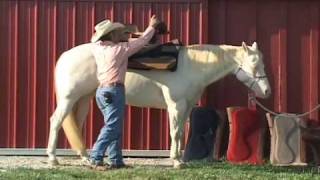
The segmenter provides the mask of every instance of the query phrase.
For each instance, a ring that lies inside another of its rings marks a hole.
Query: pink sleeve
[[[128,57],[132,55],[138,51],[150,41],[155,31],[156,30],[152,27],[150,26],[144,31],[143,35],[136,39],[132,41],[125,43],[126,51],[128,53]]]

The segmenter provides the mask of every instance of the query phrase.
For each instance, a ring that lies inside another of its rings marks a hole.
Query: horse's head
[[[237,58],[238,66],[234,72],[238,80],[239,80],[252,90],[254,91],[256,96],[262,98],[266,98],[270,96],[271,92],[270,86],[267,77],[265,73],[264,68],[263,58],[261,53],[258,49],[257,43],[255,42],[253,43],[251,47],[247,46],[243,41],[242,45],[242,49],[240,57]]]

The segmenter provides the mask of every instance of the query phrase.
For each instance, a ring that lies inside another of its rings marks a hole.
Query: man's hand
[[[149,22],[149,26],[150,26],[154,28],[160,23],[160,22],[156,16],[157,15],[153,15],[150,20]]]

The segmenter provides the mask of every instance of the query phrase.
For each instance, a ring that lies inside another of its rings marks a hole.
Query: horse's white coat
[[[256,79],[253,77],[264,75],[264,66],[262,61],[261,54],[258,50],[255,42],[250,48],[244,44],[241,46],[231,46],[223,45],[219,46],[209,45],[195,45],[182,48],[179,54],[178,67],[175,72],[163,71],[150,71],[128,70],[125,83],[126,91],[126,100],[127,104],[140,107],[150,107],[167,109],[169,114],[170,124],[171,146],[170,157],[174,159],[175,165],[180,165],[178,159],[181,155],[181,140],[183,132],[184,123],[193,107],[199,99],[205,88],[210,84],[237,70],[240,64],[243,73],[237,73],[237,77],[248,86],[250,85],[257,96],[264,97],[270,95],[270,87],[267,79]],[[73,107],[78,101],[93,95],[98,85],[96,74],[96,66],[94,58],[91,52],[92,44],[85,44],[76,47],[62,54],[57,64],[55,74],[55,83],[58,102],[57,108],[51,118],[50,132],[47,152],[51,161],[56,161],[55,152],[57,141],[57,134],[66,115],[70,113]],[[77,119],[85,120],[86,113],[78,113]],[[83,107],[89,106],[81,103]],[[80,127],[84,122],[79,122]]]

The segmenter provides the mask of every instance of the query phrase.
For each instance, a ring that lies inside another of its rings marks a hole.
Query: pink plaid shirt
[[[128,58],[139,50],[150,41],[155,31],[154,28],[149,26],[145,31],[142,36],[132,41],[128,42],[122,42],[116,44],[110,41],[103,41],[105,42],[100,41],[96,42],[93,50],[93,54],[95,58],[97,66],[97,76],[101,86],[116,82],[119,83],[124,83],[125,79],[125,74],[127,70]]]

